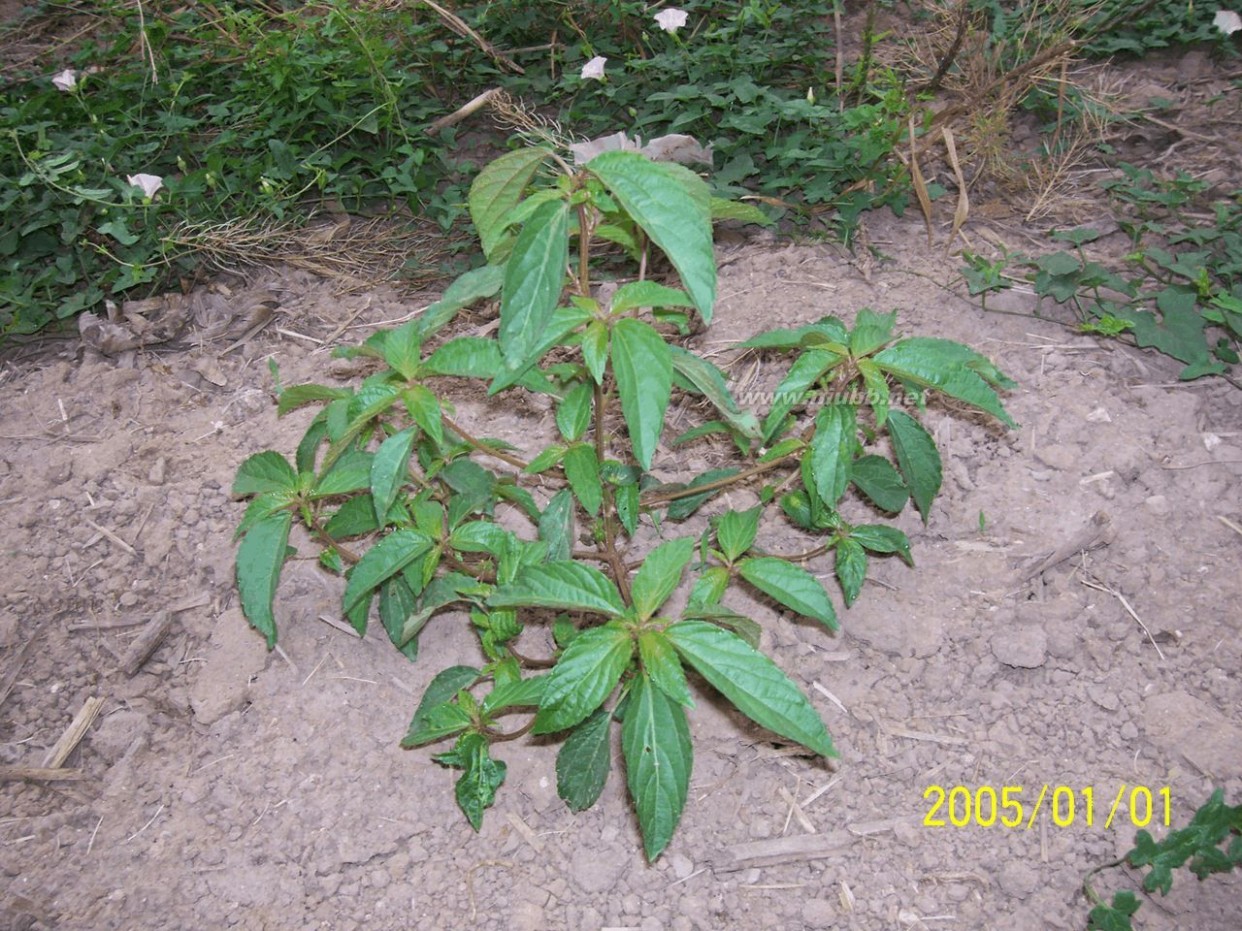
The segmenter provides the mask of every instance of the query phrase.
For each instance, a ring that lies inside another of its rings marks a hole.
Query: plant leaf
[[[439,301],[430,306],[418,317],[424,341],[448,324],[461,309],[483,298],[493,297],[502,289],[505,273],[505,265],[490,264],[461,274],[445,291]]]
[[[823,349],[809,349],[802,352],[796,359],[774,393],[773,403],[763,423],[763,445],[768,447],[780,432],[790,411],[804,401],[807,390],[826,373],[841,361],[842,355]]]
[[[371,463],[370,479],[373,508],[378,527],[384,527],[387,517],[400,489],[409,478],[409,461],[418,428],[410,427],[386,439],[377,450]]]
[[[879,314],[869,308],[862,308],[858,313],[849,337],[849,347],[851,356],[856,360],[869,355],[892,339],[892,333],[896,318],[896,311],[886,314]]]
[[[437,374],[462,377],[491,378],[501,365],[501,356],[498,343],[491,338],[465,336],[449,341],[438,348],[427,358],[424,368]]]
[[[542,205],[523,226],[506,265],[500,315],[499,343],[506,367],[513,371],[526,361],[540,344],[558,303],[563,287],[568,257],[568,226],[570,207],[565,201],[553,201]]]
[[[751,647],[740,637],[704,621],[686,620],[673,625],[665,631],[679,654],[715,688],[752,720],[774,733],[794,741],[823,756],[833,757],[837,755],[822,721],[809,701],[792,681],[768,658]]]
[[[618,314],[640,307],[695,307],[694,303],[686,292],[679,289],[670,288],[649,280],[626,283],[618,288],[613,296],[610,307],[611,313]]]
[[[549,149],[541,147],[523,147],[500,157],[489,163],[476,177],[471,186],[467,202],[472,221],[478,233],[484,254],[490,260],[507,232],[506,217],[520,201],[525,190],[539,167],[552,154]]]
[[[702,572],[696,580],[689,595],[687,610],[718,605],[730,581],[729,570],[722,566],[710,566]]]
[[[396,575],[383,583],[380,588],[379,615],[384,628],[394,646],[410,660],[416,659],[418,652],[418,642],[416,634],[412,636],[407,635],[407,623],[416,609],[416,599],[413,591],[402,575]]]
[[[413,379],[417,375],[421,365],[422,333],[420,323],[416,318],[389,332],[384,340],[383,351],[384,358],[388,365],[405,379]]]
[[[561,463],[572,490],[585,510],[592,515],[598,514],[602,500],[603,492],[599,472],[599,465],[593,444],[577,443],[569,448],[565,453]]]
[[[602,792],[611,768],[610,726],[613,715],[601,706],[572,730],[559,751],[556,763],[558,794],[573,811],[582,811],[594,805]]]
[[[838,541],[835,550],[835,571],[843,592],[846,608],[851,607],[861,591],[865,579],[868,557],[862,545],[853,539],[848,538]]]
[[[774,557],[747,558],[738,564],[738,571],[745,580],[781,604],[807,617],[814,618],[833,630],[839,629],[835,610],[822,584],[806,570],[785,560]]]
[[[671,346],[673,369],[688,381],[715,406],[727,423],[744,436],[751,439],[759,439],[761,432],[757,418],[752,412],[741,410],[729,390],[725,378],[718,368],[697,355],[678,346]]]
[[[348,615],[383,582],[397,573],[431,549],[432,541],[420,532],[410,529],[399,529],[382,538],[364,554],[359,562],[352,569],[342,601],[343,611]]]
[[[531,732],[536,735],[557,732],[573,727],[602,705],[615,688],[621,675],[630,664],[633,655],[634,645],[629,631],[616,623],[585,630],[568,645],[547,677],[543,698]]]
[[[634,680],[630,690],[622,724],[622,751],[626,764],[627,784],[636,809],[647,858],[653,862],[667,846],[681,817],[688,792],[693,754],[685,712],[644,674]]]
[[[292,466],[280,453],[269,450],[249,456],[239,467],[232,488],[232,494],[241,497],[272,492],[296,492],[298,485],[298,477]]]
[[[875,414],[876,429],[882,429],[886,423],[890,404],[891,392],[886,378],[881,370],[870,358],[857,359],[855,364],[863,378],[867,403]]]
[[[352,393],[349,389],[331,387],[315,384],[304,384],[289,387],[280,393],[277,408],[277,413],[279,417],[293,410],[311,403],[336,400],[351,397]]]
[[[910,549],[910,543],[905,533],[895,527],[884,525],[860,525],[853,528],[849,536],[869,551],[883,554],[896,553],[910,566],[914,565]]]
[[[504,781],[507,769],[506,763],[492,760],[487,739],[479,733],[471,732],[462,735],[453,751],[435,757],[436,761],[446,765],[459,767],[464,771],[455,784],[455,795],[459,806],[476,832],[481,828],[484,811],[494,803],[495,794]]]
[[[493,690],[483,701],[483,710],[489,714],[508,708],[521,707],[536,707],[540,704],[548,678],[546,674],[524,678],[498,685]]]
[[[727,561],[731,564],[735,561],[753,545],[757,531],[762,510],[759,506],[743,512],[732,510],[726,512],[719,517],[716,526],[716,540]]]
[[[438,447],[444,443],[443,435],[442,412],[438,399],[425,385],[415,384],[406,389],[402,396],[406,408],[415,422]]]
[[[287,543],[293,515],[287,511],[281,511],[255,523],[243,538],[236,555],[236,574],[242,609],[250,624],[265,636],[269,649],[276,644],[277,632],[272,607],[282,568],[289,552]]]
[[[663,632],[651,629],[641,631],[638,637],[638,648],[643,674],[672,700],[685,707],[690,708],[694,706],[682,665],[671,642]]]
[[[601,571],[583,563],[567,561],[524,566],[511,583],[498,587],[488,599],[489,606],[498,607],[544,607],[567,610],[579,610],[616,617],[625,613],[625,607],[615,586]]]
[[[673,371],[670,347],[654,329],[643,321],[624,319],[616,322],[611,335],[611,356],[623,414],[629,433],[635,457],[645,470],[649,470],[656,445],[663,430],[665,414],[670,400]]]
[[[538,538],[548,544],[548,557],[550,561],[570,561],[574,539],[574,508],[572,495],[570,489],[562,489],[551,498],[541,514],[538,526]]]
[[[850,478],[850,469],[857,443],[857,415],[853,405],[842,403],[831,403],[822,408],[816,416],[815,433],[810,444],[810,464],[815,483],[815,490],[823,504],[834,509],[847,488]]]
[[[598,320],[592,320],[587,325],[582,335],[581,344],[584,364],[594,380],[596,384],[602,384],[607,362],[607,357],[609,345],[609,330],[603,322]]]
[[[573,386],[557,406],[556,415],[557,426],[567,443],[576,443],[583,435],[589,427],[592,408],[593,389],[590,384],[583,383]]]
[[[941,460],[935,442],[919,422],[905,412],[893,410],[890,414],[887,427],[899,468],[916,506],[925,524],[929,519],[931,506],[940,489],[942,481],[942,471]]]
[[[850,479],[861,492],[877,506],[880,510],[895,514],[903,509],[910,496],[908,488],[895,467],[886,459],[877,455],[867,455],[858,458],[851,464]]]
[[[662,543],[647,555],[631,584],[631,593],[635,611],[640,621],[648,620],[672,594],[676,590],[685,567],[691,559],[695,543],[695,537],[681,537]]]
[[[431,710],[447,703],[462,689],[469,687],[479,679],[481,671],[473,667],[459,665],[446,668],[436,675],[429,684],[412,719],[406,737],[402,740],[401,746],[408,748],[440,738],[435,737],[417,738],[428,729],[428,716]]]
[[[666,254],[678,272],[684,288],[690,295],[704,322],[710,322],[716,297],[716,269],[710,213],[710,196],[706,183],[689,171],[678,171],[667,165],[653,162],[638,153],[615,150],[602,153],[588,162],[587,169],[598,177],[630,216]]]
[[[678,498],[670,503],[666,511],[668,519],[675,521],[680,521],[691,515],[708,500],[723,491],[724,487],[709,489],[699,494]],[[693,489],[738,474],[739,470],[733,467],[718,469],[713,469],[698,476],[686,485],[686,489]]]
[[[902,340],[872,357],[876,366],[903,381],[926,387],[932,387],[993,415],[1010,427],[1016,426],[981,372],[1004,379],[1003,386],[1013,385],[988,360],[967,347],[949,340],[919,337]]]

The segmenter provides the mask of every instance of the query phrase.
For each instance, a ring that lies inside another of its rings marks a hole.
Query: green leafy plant
[[[1174,831],[1158,843],[1146,830],[1137,831],[1134,848],[1120,859],[1093,869],[1083,881],[1084,893],[1093,905],[1088,917],[1088,931],[1133,931],[1131,920],[1141,906],[1134,892],[1125,890],[1115,893],[1110,904],[1103,901],[1092,886],[1091,878],[1101,871],[1127,864],[1135,868],[1148,870],[1141,883],[1145,892],[1167,895],[1172,887],[1174,871],[1184,866],[1201,881],[1211,874],[1230,872],[1242,865],[1242,806],[1225,806],[1223,789],[1217,789],[1203,806],[1198,809],[1187,826]]]
[[[1082,227],[1054,232],[1052,239],[1071,245],[1073,252],[1062,250],[1034,258],[1006,254],[993,261],[968,253],[962,274],[970,293],[983,295],[1010,287],[1019,268],[1037,293],[1071,309],[1081,331],[1107,337],[1131,339],[1139,347],[1152,348],[1183,363],[1182,379],[1227,373],[1239,360],[1239,346],[1242,342],[1242,196],[1213,203],[1211,223],[1194,219],[1188,209],[1203,190],[1202,183],[1181,175],[1165,182],[1146,171],[1123,164],[1120,176],[1104,185],[1128,214],[1120,222],[1135,247],[1118,269],[1089,257],[1087,247],[1101,236],[1097,230]]]
[[[721,370],[679,343],[695,316],[710,324],[716,293],[712,216],[763,220],[753,208],[716,201],[695,173],[627,151],[609,151],[574,169],[550,148],[529,148],[507,153],[480,172],[468,202],[487,264],[462,276],[417,320],[377,333],[348,354],[373,361],[377,370],[355,388],[297,384],[279,392],[278,413],[317,407],[292,463],[275,450],[258,453],[241,464],[233,491],[251,499],[238,531],[237,577],[244,613],[272,645],[277,637],[273,601],[295,521],[307,532],[325,569],[344,575],[343,614],[362,633],[374,610],[395,647],[414,659],[421,630],[436,614],[466,614],[478,638],[483,664],[446,668],[431,681],[402,744],[408,747],[455,740],[436,760],[460,771],[456,800],[476,830],[507,773],[495,749],[526,733],[564,737],[557,763],[559,793],[575,811],[595,803],[611,768],[610,729],[618,721],[627,781],[649,859],[665,850],[684,808],[693,761],[686,712],[694,705],[688,674],[694,672],[758,725],[821,756],[835,755],[830,736],[805,694],[759,648],[760,626],[731,607],[730,592],[743,587],[833,631],[838,625],[835,604],[810,564],[830,559],[846,606],[859,596],[872,555],[912,558],[906,534],[875,517],[900,512],[911,499],[926,521],[942,479],[935,442],[916,417],[930,394],[943,393],[1011,424],[994,389],[1012,384],[984,357],[949,340],[895,337],[895,315],[861,310],[851,329],[835,318],[757,335],[747,347],[794,356],[763,419],[738,405]],[[487,392],[549,397],[555,430],[541,447],[522,449],[457,419],[451,398],[464,379]],[[714,432],[733,439],[738,463],[671,480],[676,464],[661,460],[667,412],[673,396],[699,400],[713,418],[667,442],[687,444]],[[453,315],[475,300],[500,296],[497,336],[448,336]],[[804,553],[779,552],[760,530],[766,511],[815,544]],[[757,506],[694,516],[725,490],[757,489]]]
[[[456,162],[445,154],[451,131],[435,140],[421,132],[444,108],[419,61],[428,57],[439,25],[394,7],[331,1],[282,12],[261,4],[189,5],[139,18],[128,3],[96,4],[92,30],[59,74],[18,74],[0,86],[0,207],[7,221],[0,239],[0,334],[28,333],[117,297],[142,296],[192,277],[205,260],[230,265],[249,261],[283,238],[294,239],[297,227],[325,205],[356,212],[402,209],[451,225],[464,191],[453,191]],[[162,178],[162,189],[148,197],[126,179],[141,173]]]

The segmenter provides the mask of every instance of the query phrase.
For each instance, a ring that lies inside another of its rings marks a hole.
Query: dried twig
[[[84,774],[78,769],[14,766],[0,766],[0,783],[11,781],[76,781],[84,778]]]
[[[1101,511],[1093,515],[1088,525],[1070,540],[1058,547],[1051,553],[1037,560],[1025,569],[1019,571],[1016,581],[1018,585],[1025,584],[1043,573],[1080,553],[1106,545],[1112,540],[1114,533],[1109,515]]]
[[[85,702],[69,726],[62,734],[58,741],[48,752],[43,761],[43,767],[50,769],[59,769],[75,748],[98,715],[104,703],[104,698],[90,697]]]

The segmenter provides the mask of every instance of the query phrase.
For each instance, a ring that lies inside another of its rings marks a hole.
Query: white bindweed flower
[[[72,69],[66,69],[51,78],[53,85],[59,90],[66,93],[71,92],[77,87],[77,72]]]
[[[127,180],[129,184],[141,189],[147,198],[153,198],[158,191],[163,187],[163,179],[159,176],[142,173],[127,176]]]
[[[1216,13],[1213,21],[1215,26],[1227,36],[1242,29],[1242,16],[1235,12],[1222,10]]]
[[[604,76],[604,71],[607,58],[600,56],[596,56],[586,63],[581,70],[581,78],[585,80],[590,79],[603,80]]]
[[[670,33],[674,33],[680,28],[686,25],[688,14],[683,10],[673,8],[669,8],[655,15],[654,18],[661,29]]]

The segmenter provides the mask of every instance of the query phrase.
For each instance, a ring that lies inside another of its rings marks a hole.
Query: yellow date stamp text
[[[1097,808],[1097,793],[1093,787],[1075,787],[1045,784],[1037,787],[1016,785],[975,787],[931,785],[922,793],[927,805],[922,824],[926,827],[998,827],[1030,830],[1044,817],[1059,829],[1077,825],[1088,828],[1097,827],[1103,808]],[[1104,829],[1126,822],[1137,828],[1146,828],[1153,824],[1169,826],[1171,818],[1171,790],[1167,787],[1153,789],[1143,786],[1131,786],[1123,783],[1109,796],[1100,795],[1100,801],[1111,800],[1102,823]]]

